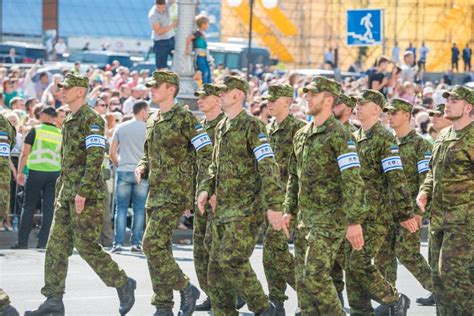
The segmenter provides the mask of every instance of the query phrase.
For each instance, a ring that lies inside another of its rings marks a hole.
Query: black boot
[[[154,312],[153,316],[173,316],[173,312],[171,308],[157,308],[155,314]]]
[[[275,307],[275,315],[278,316],[285,316],[286,314],[285,307],[283,302],[272,300],[274,301],[271,301]]]
[[[255,316],[276,316],[276,309],[275,305],[271,302],[269,300],[269,304],[268,308],[263,311],[256,313],[255,312]]]
[[[344,299],[343,294],[342,292],[338,292],[338,297],[341,303],[341,305],[344,309]]]
[[[416,299],[416,303],[417,303],[424,306],[434,306],[436,304],[436,300],[434,295],[432,292],[428,297],[424,298],[420,298]]]
[[[119,297],[120,305],[119,311],[120,315],[124,315],[128,313],[131,309],[133,306],[135,301],[135,297],[134,292],[136,288],[136,282],[133,278],[128,278],[128,280],[126,284],[121,288],[117,288],[117,292]]]
[[[50,297],[37,308],[39,309],[32,311],[27,311],[25,312],[25,316],[42,316],[46,315],[51,316],[63,316],[65,312],[64,304],[63,303],[62,298]]]
[[[236,303],[235,309],[236,308],[238,310],[245,306],[246,304],[246,302],[239,296],[237,296]]]
[[[196,311],[211,311],[212,307],[210,298],[208,296],[203,302],[196,306],[195,312]]]
[[[410,302],[409,298],[405,295],[404,294],[400,294],[398,302],[395,304],[390,306],[390,316],[406,316],[407,314],[407,310],[408,310],[410,306]]]
[[[200,291],[194,285],[190,284],[189,285],[189,286],[184,289],[180,291],[181,297],[180,310],[178,314],[178,316],[190,316],[195,311],[197,298],[198,300],[200,296]]]
[[[390,314],[390,305],[382,304],[378,306],[377,306],[374,311],[375,312],[375,316],[389,316]]]
[[[17,310],[14,307],[10,305],[8,305],[1,309],[0,310],[0,315],[3,316],[19,316],[19,314]]]
[[[300,307],[297,307],[296,311],[295,312],[295,316],[301,316],[301,311]]]

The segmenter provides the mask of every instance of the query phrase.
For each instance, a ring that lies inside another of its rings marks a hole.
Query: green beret
[[[221,84],[210,84],[206,83],[198,90],[194,93],[195,97],[198,97],[211,96],[211,95],[219,97],[222,92],[226,91],[226,86],[225,86]]]
[[[463,100],[470,104],[474,105],[474,90],[468,88],[463,86],[457,85],[456,84],[451,91],[446,91],[441,95],[445,98],[451,97],[458,100]]]
[[[242,91],[246,94],[247,94],[249,90],[249,86],[248,82],[244,79],[240,77],[236,76],[226,76],[224,79],[224,84],[226,87],[227,91],[229,91],[233,89],[237,89]]]
[[[261,97],[271,102],[275,102],[278,98],[283,97],[288,97],[293,98],[294,92],[293,88],[290,85],[286,84],[273,84],[275,85],[270,85],[268,89],[268,95]]]
[[[67,74],[63,82],[58,83],[57,86],[59,88],[63,88],[82,87],[88,89],[89,87],[89,80],[87,77],[70,73],[68,74]]]
[[[431,109],[427,111],[429,115],[429,116],[440,115],[444,115],[445,105],[446,104],[437,104],[434,109]]]
[[[388,106],[387,104],[383,110],[385,112],[391,112],[402,111],[410,113],[412,112],[413,106],[411,103],[403,99],[395,98],[391,100],[390,100]]]
[[[349,107],[353,109],[355,108],[356,104],[356,98],[352,96],[349,96],[345,94],[341,94],[338,99],[337,104],[344,104]]]
[[[333,80],[325,77],[319,76],[317,76],[313,78],[312,82],[307,85],[303,88],[303,93],[311,92],[313,93],[328,92],[338,97],[338,96],[342,94],[342,88],[340,84]]]
[[[172,84],[178,87],[179,87],[179,77],[175,72],[167,70],[159,70],[153,72],[152,77],[149,81],[145,84],[147,88],[156,87],[160,86],[163,83],[167,83]]]
[[[357,102],[360,103],[365,103],[372,102],[378,105],[383,109],[384,109],[386,103],[384,95],[378,91],[369,89],[363,91],[361,95],[357,98]]]

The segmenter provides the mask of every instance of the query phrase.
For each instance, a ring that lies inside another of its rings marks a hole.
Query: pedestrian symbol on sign
[[[363,37],[367,40],[373,39],[373,35],[371,29],[373,26],[373,24],[371,22],[371,17],[372,17],[371,13],[367,13],[367,15],[362,18],[360,24],[361,25],[362,25],[366,28],[366,32],[364,33]]]
[[[382,43],[383,32],[382,25],[382,10],[378,9],[362,9],[358,10],[347,10],[347,45],[352,46],[368,46],[381,45]]]

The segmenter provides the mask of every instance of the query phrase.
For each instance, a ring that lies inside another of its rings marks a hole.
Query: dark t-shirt
[[[452,47],[451,52],[452,50],[452,59],[453,61],[457,61],[459,58],[460,51],[459,50],[457,47]]]
[[[373,89],[373,81],[378,81],[376,82],[382,83],[384,77],[385,77],[384,73],[378,72],[377,72],[369,75],[368,82],[368,87],[369,89]],[[380,91],[381,93],[383,89],[381,89]]]

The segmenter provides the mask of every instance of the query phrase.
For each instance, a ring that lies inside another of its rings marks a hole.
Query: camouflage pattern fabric
[[[249,86],[247,81],[244,79],[240,77],[236,76],[228,76],[224,78],[224,83],[223,83],[226,87],[227,91],[229,91],[233,89],[237,89],[240,90],[246,94],[247,94],[249,90]]]
[[[390,100],[389,104],[384,107],[383,111],[386,112],[392,112],[403,111],[409,113],[413,112],[412,111],[413,107],[411,103],[403,99],[395,98],[394,98]]]
[[[255,245],[260,224],[264,215],[264,210],[270,209],[281,212],[283,199],[283,191],[279,180],[278,167],[263,124],[257,119],[252,117],[243,110],[231,120],[227,116],[217,124],[213,156],[213,161],[209,170],[209,177],[199,185],[199,192],[204,191],[217,195],[217,208],[211,227],[215,233],[212,234],[212,247],[208,272],[209,292],[216,315],[233,315],[237,313],[234,308],[236,291],[241,295],[248,304],[250,309],[255,312],[260,312],[268,307],[266,296],[250,265],[249,259]]]
[[[354,315],[365,315],[374,313],[370,300],[372,299],[382,304],[392,304],[398,300],[398,294],[396,290],[382,275],[378,266],[372,264],[372,260],[379,252],[384,242],[390,226],[394,224],[394,218],[398,221],[405,221],[413,216],[414,208],[411,196],[407,188],[407,181],[399,154],[399,149],[395,137],[388,132],[379,122],[366,131],[360,129],[354,133],[358,146],[358,151],[361,161],[361,175],[365,183],[366,206],[368,210],[368,215],[363,225],[365,245],[362,250],[356,251],[350,249],[350,245],[346,245],[346,285],[348,294],[349,304]]]
[[[149,81],[147,81],[145,85],[149,88],[154,87],[159,87],[162,83],[166,83],[174,85],[178,87],[179,87],[179,77],[175,72],[168,70],[159,70],[153,72],[152,77]]]
[[[448,91],[446,91],[441,95],[445,98],[447,98],[451,97],[457,100],[463,100],[470,104],[474,105],[474,90],[460,85],[455,85],[452,90]]]
[[[263,248],[263,264],[269,290],[269,297],[271,301],[283,302],[288,298],[285,294],[288,283],[294,290],[296,288],[294,266],[294,259],[289,250],[288,241],[283,231],[276,231],[265,221],[264,229],[265,233]],[[306,124],[306,123],[296,118],[290,114],[280,123],[275,120],[266,126],[270,139],[270,144],[275,153],[275,157],[280,169],[280,176],[282,183],[286,183],[286,179],[288,179],[288,172],[289,158],[291,155],[293,138],[296,132]]]
[[[67,74],[63,82],[57,84],[58,88],[65,88],[67,89],[75,87],[80,87],[88,89],[89,87],[89,79],[86,77],[76,74],[69,73],[71,74]]]
[[[294,94],[294,88],[287,84],[274,84],[269,86],[268,91],[268,95],[262,97],[263,100],[267,100],[273,102],[277,100],[278,98],[283,97],[288,97],[293,98]]]
[[[193,250],[194,264],[200,287],[207,295],[208,293],[208,279],[209,251],[211,247],[210,241],[211,237],[210,224],[212,220],[212,211],[209,205],[206,205],[206,214],[201,215],[199,211],[195,211],[193,226]],[[216,126],[224,117],[223,112],[218,117],[211,121],[202,120],[201,124],[203,125],[211,140],[214,140]],[[196,206],[195,210],[197,210]]]
[[[172,252],[172,233],[178,223],[180,217],[185,209],[193,209],[196,183],[202,179],[208,168],[210,163],[212,143],[204,128],[191,113],[180,105],[176,103],[168,112],[162,113],[158,111],[149,118],[146,124],[146,139],[144,149],[144,154],[138,165],[145,167],[145,176],[149,181],[149,190],[146,203],[147,217],[147,226],[143,240],[143,250],[146,255],[154,292],[152,299],[152,304],[158,307],[173,307],[173,290],[180,290],[188,285],[189,281],[174,260]]]
[[[9,215],[10,203],[10,190],[11,172],[9,167],[10,155],[11,149],[15,146],[16,140],[16,132],[14,128],[3,114],[0,114],[0,225],[3,224],[3,220]]]
[[[9,297],[6,292],[2,289],[0,287],[0,311],[4,308],[10,305],[10,302]],[[2,115],[1,113],[0,115]]]
[[[395,287],[395,282],[397,278],[397,258],[414,276],[427,291],[433,292],[431,276],[431,268],[420,252],[421,229],[416,233],[412,233],[393,224],[388,235],[387,233],[386,243],[382,247],[375,259],[376,265],[380,267],[382,273]],[[419,187],[423,182],[429,169],[429,160],[431,157],[431,144],[413,130],[409,134],[402,138],[397,138],[397,143],[399,147],[399,152],[407,179],[409,191],[413,202],[415,201]],[[428,217],[428,214],[422,214],[417,208],[419,214]]]
[[[373,102],[374,103],[378,105],[381,109],[385,109],[386,101],[384,95],[378,91],[369,89],[367,89],[362,92],[360,96],[356,97],[356,102],[361,103]]]
[[[429,116],[438,115],[444,115],[445,105],[446,104],[439,104],[434,107],[436,108],[427,111],[429,115]]]
[[[221,84],[211,84],[207,83],[203,85],[201,89],[197,90],[194,94],[195,97],[214,96],[215,96],[219,97],[227,88],[227,87]]]
[[[340,94],[338,99],[337,104],[344,104],[349,107],[353,109],[355,108],[356,104],[356,98],[352,96],[349,96],[345,94]]]
[[[437,301],[437,310],[440,315],[469,315],[474,309],[474,287],[472,278],[474,269],[473,259],[474,253],[473,241],[474,221],[474,208],[472,196],[472,189],[474,185],[473,163],[474,151],[474,122],[470,124],[461,130],[455,130],[452,126],[445,129],[435,142],[433,149],[433,155],[430,161],[430,170],[420,190],[428,195],[431,203],[430,252],[430,261],[434,290]]]
[[[333,94],[334,96],[338,96],[342,94],[342,88],[340,84],[333,80],[325,77],[319,76],[317,76],[312,79],[311,83],[310,83],[303,88],[303,92],[306,93],[310,92],[315,93],[319,93],[324,91]]]
[[[74,114],[69,114],[63,124],[63,143],[61,147],[61,168],[60,179],[57,183],[59,191],[55,207],[54,218],[45,256],[45,285],[40,292],[47,297],[62,297],[65,290],[65,283],[68,266],[68,257],[72,254],[73,248],[77,249],[81,257],[87,262],[108,287],[122,287],[127,283],[128,277],[102,248],[97,242],[102,228],[102,214],[105,206],[103,189],[104,183],[102,172],[97,172],[101,167],[104,158],[105,144],[103,118],[85,104]],[[74,199],[77,194],[86,198],[85,207],[81,214],[76,214]]]
[[[296,237],[299,242],[295,244],[296,262],[298,274],[296,278],[298,298],[303,315],[345,315],[339,300],[330,273],[343,240],[347,224],[362,224],[366,216],[366,210],[363,204],[363,194],[364,184],[359,173],[360,165],[355,142],[352,136],[341,123],[331,116],[324,124],[318,127],[313,124],[308,124],[296,133],[293,143],[293,151],[290,159],[289,174],[285,204],[285,212],[297,217]],[[304,257],[304,261],[297,260]]]

